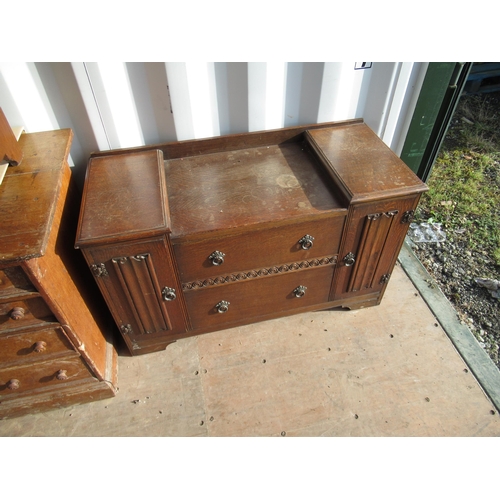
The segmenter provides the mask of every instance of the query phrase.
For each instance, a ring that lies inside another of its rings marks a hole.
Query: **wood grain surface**
[[[333,210],[340,210],[344,208],[334,189],[314,159],[298,142],[283,144],[197,156],[165,161],[172,224],[172,238],[233,228],[246,228],[252,225],[269,222],[276,224],[284,220],[314,217]]]

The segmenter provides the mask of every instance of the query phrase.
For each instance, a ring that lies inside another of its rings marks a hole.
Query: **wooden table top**
[[[42,256],[45,250],[53,220],[56,203],[61,186],[61,174],[69,154],[73,134],[70,128],[52,131],[33,133],[22,133],[19,143],[23,151],[23,159],[19,166],[10,166],[0,187],[0,265]]]

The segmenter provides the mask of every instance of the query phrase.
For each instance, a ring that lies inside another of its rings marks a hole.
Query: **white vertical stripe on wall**
[[[319,122],[337,121],[341,117],[349,115],[349,106],[352,94],[352,81],[355,74],[349,64],[341,63],[325,63],[323,73],[320,98],[318,117]],[[339,95],[343,97],[340,100]]]
[[[249,131],[249,99],[248,64],[240,62],[223,63],[219,62],[215,64],[215,72],[217,92],[217,98],[220,126],[220,134],[223,135],[234,133],[243,133]]]
[[[134,91],[134,95],[139,94],[141,101],[148,102],[142,106],[138,106],[138,110],[144,133],[144,138],[147,144],[154,144],[164,142],[168,142],[177,140],[176,132],[170,97],[166,64],[162,62],[156,62],[154,63],[127,63],[141,66],[147,85],[142,89],[138,89]],[[150,113],[140,112],[139,110],[147,107]],[[140,99],[136,96],[136,102]],[[151,118],[151,109],[153,116]]]
[[[375,63],[370,70],[360,70],[363,71],[372,71],[368,91],[368,95],[363,112],[363,117],[368,125],[372,128],[379,137],[383,138],[391,103],[395,88],[394,87],[401,63],[383,63]]]
[[[285,88],[286,90],[286,63],[275,62],[273,63],[266,63],[266,98],[265,105],[266,113],[264,129],[274,129],[283,128],[284,124]]]
[[[137,125],[140,130],[142,141],[146,144],[162,142],[158,133],[158,126],[155,111],[155,107],[152,101],[152,97],[153,90],[150,86],[150,81],[148,77],[147,67],[141,62],[126,63],[126,70],[132,98],[137,118]],[[158,76],[161,92],[167,95],[166,74],[165,66],[162,64],[162,72]],[[170,105],[167,103],[170,116]],[[153,83],[155,77],[153,75]]]
[[[292,63],[288,63],[287,72],[286,102],[285,109],[285,118],[284,122],[285,126],[291,126],[318,122],[319,107],[324,67],[325,63],[309,62],[303,63],[297,62]]]
[[[405,141],[406,137],[419,96],[419,92],[422,86],[428,67],[429,63],[425,63],[413,63],[413,66],[410,78],[408,82],[408,86],[403,103],[398,122],[390,148],[391,147],[398,156],[401,154]]]
[[[70,63],[70,68],[67,67],[69,63],[58,63],[61,67],[61,73],[65,69],[66,73],[62,87],[66,88],[68,96],[66,103],[72,117],[74,134],[78,136],[83,148],[90,152],[97,150],[102,151],[107,150],[111,148],[97,104],[87,66],[81,62]]]
[[[249,131],[257,131],[266,129],[266,116],[268,112],[268,106],[271,100],[267,94],[267,86],[268,80],[267,75],[268,69],[266,63],[260,63],[254,62],[248,64],[248,102],[249,116],[248,127]]]
[[[255,131],[282,128],[284,121],[285,86],[286,78],[286,67],[285,63],[248,63],[248,98],[249,116],[248,131]]]
[[[59,127],[51,108],[46,106],[47,100],[41,81],[35,67],[34,63],[6,62],[8,63],[1,63],[0,68],[6,89],[12,102],[11,106],[3,106],[4,97],[2,95],[1,106],[5,110],[8,120],[11,113],[15,114],[12,118],[11,126],[24,126],[27,131],[32,132],[47,130]]]
[[[144,141],[136,110],[134,97],[132,93],[127,68],[124,63],[108,62],[104,63],[86,63],[87,70],[90,76],[95,97],[111,148],[124,148],[143,145]]]
[[[387,115],[387,120],[382,138],[386,144],[390,146],[400,117],[405,95],[413,68],[413,63],[401,63],[399,66],[396,79],[394,83],[394,91],[391,104],[390,104]]]
[[[185,140],[191,138],[195,138],[192,115],[191,102],[186,67],[186,63],[166,63],[166,67],[169,91],[171,100],[171,104],[176,134],[176,140]]]
[[[370,69],[355,70],[355,62],[199,62],[63,63],[0,63],[0,104],[11,125],[23,125],[31,132],[56,128],[72,128],[75,136],[71,154],[81,177],[91,151],[138,146],[178,140],[183,140],[357,118],[361,118],[391,147],[399,152],[403,143],[427,67],[426,63],[375,62]]]
[[[166,63],[166,68],[177,141],[183,140],[216,136],[220,135],[219,126],[219,111],[217,107],[215,75],[214,64],[210,63]]]
[[[185,63],[185,65],[193,127],[193,138],[199,138],[212,137],[219,134],[219,130],[214,127],[218,120],[213,118],[218,116],[218,111],[214,101],[215,95],[213,92],[215,75],[212,63]]]

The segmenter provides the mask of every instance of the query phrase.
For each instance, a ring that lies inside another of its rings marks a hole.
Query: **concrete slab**
[[[0,436],[500,436],[500,419],[496,410],[432,312],[401,267],[397,264],[381,306],[354,311],[335,310],[309,313],[204,335],[177,342],[161,352],[138,357],[119,356],[119,392],[115,398],[40,414],[0,421]]]

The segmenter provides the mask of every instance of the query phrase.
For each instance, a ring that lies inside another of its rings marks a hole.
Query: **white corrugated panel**
[[[12,126],[22,125],[30,132],[59,128],[72,128],[75,135],[72,150],[73,163],[80,169],[84,167],[91,151],[139,146],[163,142],[199,138],[356,118],[361,118],[391,147],[399,154],[427,67],[425,63],[378,62],[370,63],[338,62],[254,62],[118,63],[114,62],[84,63],[54,63],[0,63],[0,105]]]

